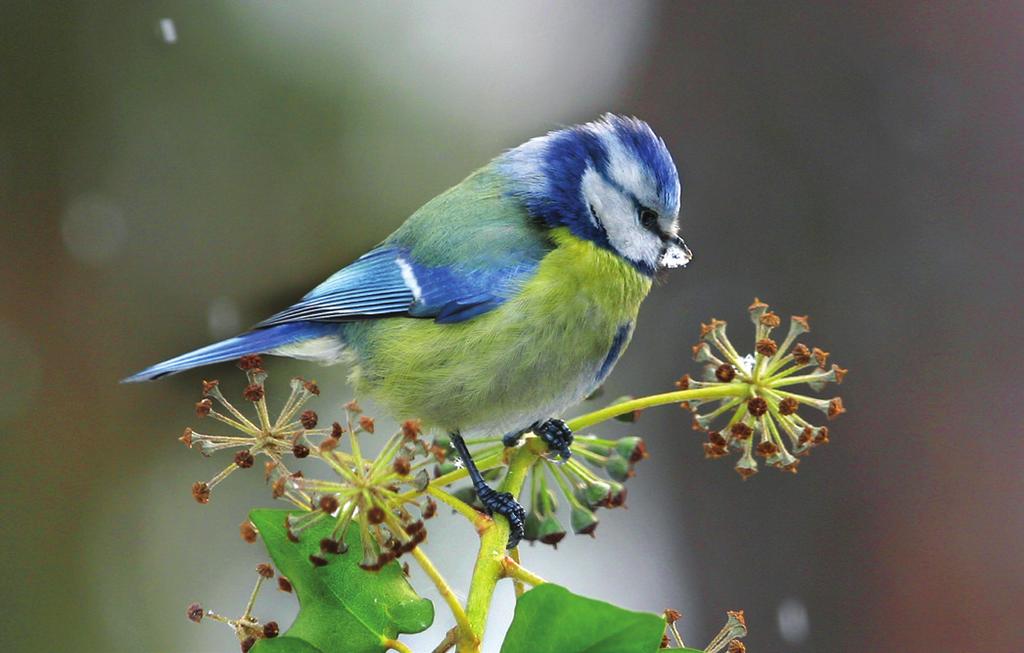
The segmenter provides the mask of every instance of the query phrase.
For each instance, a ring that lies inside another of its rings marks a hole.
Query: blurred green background
[[[525,547],[522,555],[537,572],[583,593],[639,609],[679,608],[688,642],[706,643],[731,608],[747,610],[751,651],[1024,651],[1014,603],[1024,594],[1020,349],[1024,135],[1024,4],[1011,2],[763,3],[618,2],[513,3],[152,2],[3,2],[0,42],[0,424],[3,436],[1,638],[3,651],[236,651],[228,629],[186,622],[183,608],[194,599],[228,615],[240,611],[262,553],[238,539],[237,526],[249,506],[268,502],[258,478],[234,476],[201,508],[188,495],[191,481],[210,477],[224,461],[201,459],[174,440],[187,424],[204,374],[240,383],[228,366],[128,388],[116,381],[143,366],[234,332],[284,306],[388,234],[416,207],[501,151],[537,134],[611,110],[643,116],[665,138],[684,176],[683,231],[697,258],[647,300],[633,344],[608,383],[606,396],[661,391],[694,366],[688,356],[701,319],[731,318],[736,341],[746,342],[744,306],[757,294],[783,313],[811,313],[815,343],[852,371],[841,391],[851,412],[835,424],[833,443],[806,460],[797,477],[767,471],[743,484],[725,461],[707,462],[687,416],[671,408],[648,412],[635,427],[609,426],[603,432],[644,434],[653,454],[630,485],[629,512],[604,513],[597,539],[571,538],[557,550]],[[457,521],[435,525],[430,550],[465,592],[475,538]],[[300,371],[327,386],[320,412],[347,396],[343,369],[274,362],[270,386]],[[288,622],[295,600],[274,592],[261,599],[257,615]],[[498,595],[488,649],[495,652],[511,613],[511,588]],[[428,652],[450,624],[442,617],[412,648]]]

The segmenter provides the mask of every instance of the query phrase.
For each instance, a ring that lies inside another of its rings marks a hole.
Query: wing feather
[[[531,276],[552,245],[516,198],[505,192],[503,178],[487,166],[448,191],[428,202],[381,245],[322,282],[295,304],[258,324],[259,328],[294,322],[340,322],[396,316],[432,318],[441,323],[454,323],[469,320],[496,308],[518,291],[524,281]]]

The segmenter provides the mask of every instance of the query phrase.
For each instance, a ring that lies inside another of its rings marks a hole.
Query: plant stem
[[[491,602],[496,584],[506,575],[504,563],[509,533],[509,525],[504,517],[496,516],[481,530],[481,542],[472,578],[466,609],[470,629],[459,629],[457,653],[479,653]],[[536,457],[547,446],[538,438],[532,438],[513,453],[501,491],[508,492],[517,498],[520,493],[528,472]]]
[[[517,601],[525,591],[523,580],[513,577],[513,583],[514,591]],[[520,557],[518,547],[509,552],[509,556],[517,565],[520,561]]]
[[[399,653],[412,653],[412,650],[408,646],[401,642],[397,640],[393,639],[385,639],[381,641],[383,645],[388,647],[390,651],[391,650],[399,651]]]
[[[431,580],[449,607],[454,617],[460,632],[471,629],[466,613],[452,590],[444,578],[423,551],[421,546],[416,546],[412,552],[414,557],[423,570]]]
[[[448,505],[468,520],[476,527],[478,531],[485,527],[489,518],[458,498],[437,486],[430,484],[427,488],[426,492]]]
[[[511,556],[506,556],[502,562],[504,573],[506,577],[511,578],[515,581],[528,583],[532,586],[536,586],[546,582],[544,579],[529,571],[524,568]]]
[[[468,471],[464,468],[460,468],[448,473],[434,479],[429,483],[433,486],[443,487],[468,476]],[[483,472],[503,465],[504,451],[497,452],[483,457],[476,461],[478,469]],[[408,500],[416,497],[422,493],[422,490],[413,489],[402,493],[397,498],[403,501]]]
[[[447,632],[445,637],[431,653],[446,653],[457,644],[458,628],[452,628]]]
[[[717,385],[709,387],[683,390],[644,397],[616,404],[575,418],[567,422],[567,426],[574,432],[623,414],[656,406],[698,399],[719,399],[729,397],[741,397],[749,393],[749,387],[745,384],[735,384]]]

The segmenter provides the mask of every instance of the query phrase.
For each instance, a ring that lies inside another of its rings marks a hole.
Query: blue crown
[[[609,173],[609,159],[613,151],[622,151],[641,167],[646,178],[653,184],[660,206],[649,207],[674,216],[679,211],[680,185],[677,170],[665,144],[645,122],[635,118],[606,114],[596,121],[559,130],[531,140],[499,157],[496,163],[509,178],[512,193],[522,201],[531,215],[549,227],[566,226],[577,236],[610,248],[607,237],[600,225],[595,225],[581,193],[581,181],[586,170],[590,167],[612,185],[618,186]]]

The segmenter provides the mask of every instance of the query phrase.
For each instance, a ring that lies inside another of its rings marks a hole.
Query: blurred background
[[[671,407],[647,412],[636,425],[606,425],[603,434],[644,434],[653,454],[630,483],[629,511],[603,512],[597,539],[569,538],[558,549],[525,547],[527,565],[578,592],[638,609],[679,608],[688,643],[706,644],[731,608],[747,610],[751,651],[1021,651],[1024,641],[1014,604],[1024,593],[1020,348],[1024,189],[1024,4],[1010,2],[762,3],[629,2],[529,3],[4,2],[0,41],[0,424],[3,441],[1,635],[4,651],[237,651],[227,628],[187,623],[183,609],[193,599],[229,616],[240,612],[262,552],[237,537],[247,507],[269,503],[258,477],[233,476],[205,507],[194,504],[188,487],[226,463],[187,451],[175,439],[193,419],[200,378],[212,375],[242,387],[230,365],[141,386],[119,386],[116,380],[151,363],[233,333],[293,301],[320,280],[382,239],[419,205],[498,153],[544,131],[613,111],[639,115],[665,138],[684,176],[683,231],[697,258],[648,299],[632,345],[608,383],[605,397],[662,391],[687,370],[699,322],[711,316],[733,320],[735,341],[747,342],[745,307],[756,294],[784,315],[810,313],[813,339],[852,372],[841,390],[850,412],[834,425],[832,444],[805,460],[797,477],[767,470],[743,484],[726,461],[706,461],[688,416]],[[461,592],[467,588],[475,537],[458,521],[428,548]],[[272,397],[292,374],[314,375],[327,390],[317,406],[323,416],[349,396],[344,371],[276,361],[270,365]],[[287,623],[296,610],[293,597],[270,590],[259,600],[257,615]],[[487,650],[496,651],[512,610],[511,588],[500,589]],[[416,651],[429,651],[450,625],[442,605],[431,631],[409,640]]]

